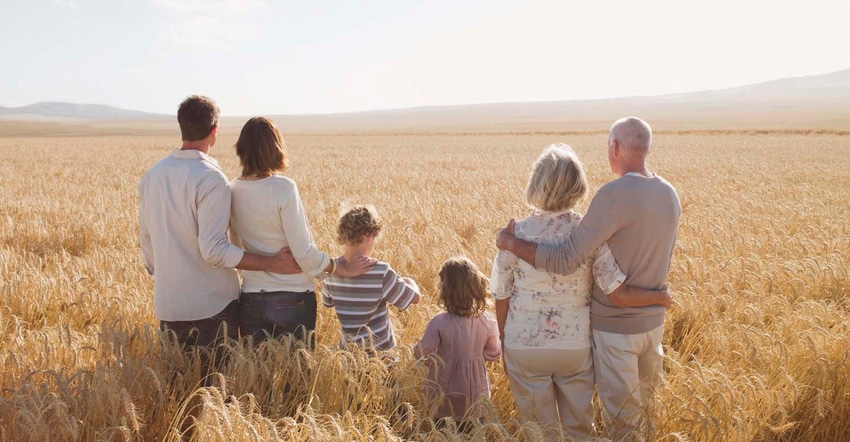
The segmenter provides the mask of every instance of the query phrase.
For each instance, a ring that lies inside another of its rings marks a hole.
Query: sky
[[[0,0],[0,106],[11,107],[46,101],[105,104],[127,109],[174,114],[180,101],[191,93],[211,96],[225,115],[258,115],[324,113],[475,103],[591,99],[675,93],[738,86],[780,78],[822,74],[850,68],[850,25],[850,0],[769,1],[715,0],[708,2],[653,0],[638,1],[398,0],[347,1],[231,0]]]

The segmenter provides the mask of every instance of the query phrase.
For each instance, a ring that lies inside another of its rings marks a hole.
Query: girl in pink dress
[[[481,418],[482,412],[475,404],[481,397],[490,398],[491,390],[485,362],[498,360],[502,354],[497,323],[494,316],[485,311],[488,297],[488,280],[467,257],[453,257],[444,263],[439,273],[440,281],[439,286],[440,300],[446,311],[436,316],[429,322],[416,350],[419,357],[428,356],[428,378],[425,384],[425,392],[432,401],[440,401],[433,416],[437,419],[450,418],[460,422]]]

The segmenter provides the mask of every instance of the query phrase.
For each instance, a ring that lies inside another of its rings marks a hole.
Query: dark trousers
[[[269,338],[276,338],[285,334],[289,334],[306,343],[311,350],[315,345],[315,340],[312,333],[315,329],[317,314],[317,304],[316,295],[314,291],[296,292],[276,291],[278,292],[242,293],[240,300],[240,329],[242,337],[252,336],[255,345]]]
[[[234,340],[238,338],[238,324],[239,300],[234,300],[226,306],[224,310],[209,318],[191,321],[160,321],[160,328],[162,332],[169,332],[174,334],[178,343],[182,345],[187,351],[192,351],[197,348],[200,352],[202,367],[202,376],[210,374],[210,368],[217,368],[223,360],[223,353],[219,347],[225,338],[225,332],[227,337]]]

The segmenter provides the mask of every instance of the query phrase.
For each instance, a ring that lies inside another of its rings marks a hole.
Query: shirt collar
[[[573,209],[567,209],[562,211],[554,212],[550,212],[535,208],[530,215],[538,217],[555,217],[566,214],[571,213],[578,213]]]
[[[643,175],[636,172],[628,172],[623,176],[632,176],[647,179],[656,177],[656,175],[657,174],[653,173],[649,176],[648,177]]]
[[[181,150],[180,148],[175,148],[171,154],[172,157],[180,159],[198,159],[208,161],[216,167],[220,169],[220,167],[216,159],[200,151],[192,149]]]

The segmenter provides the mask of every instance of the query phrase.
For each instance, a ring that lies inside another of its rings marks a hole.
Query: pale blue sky
[[[431,105],[600,98],[671,93],[735,86],[784,77],[820,74],[850,68],[850,25],[850,0],[773,1],[717,0],[709,2],[669,1],[486,1],[436,0],[413,2],[398,0],[350,1],[192,0],[0,0],[0,106],[18,106],[46,100],[106,104],[123,108],[173,114],[180,99],[195,92],[215,98],[225,115],[341,112]]]

